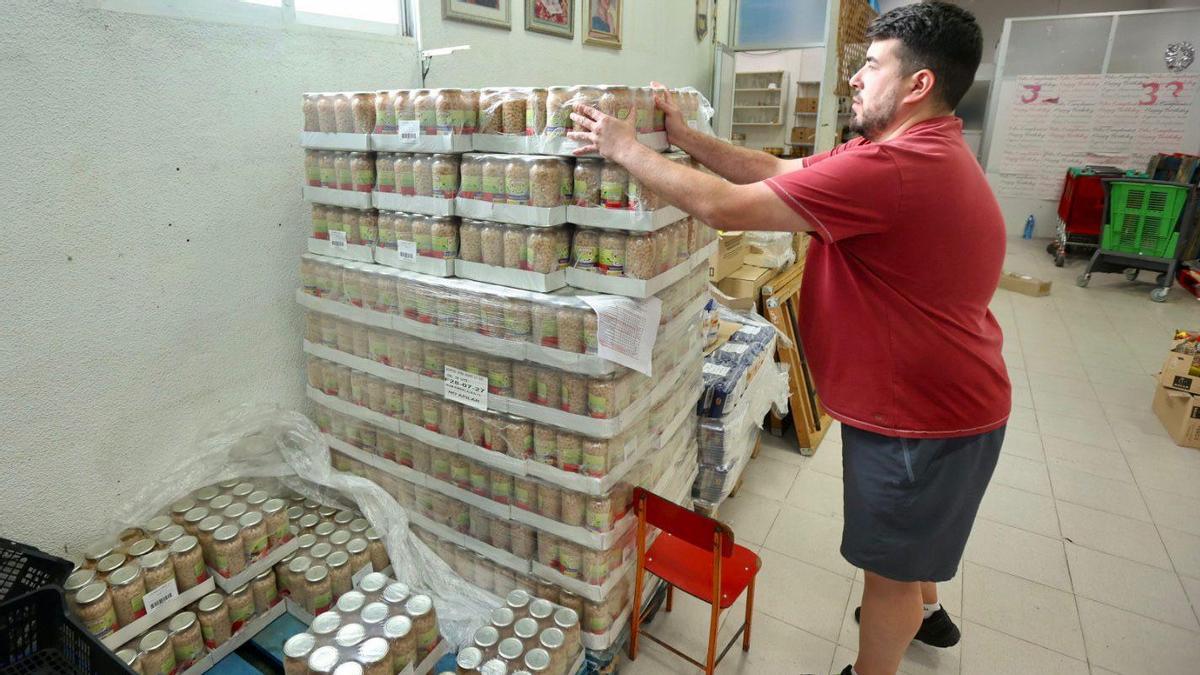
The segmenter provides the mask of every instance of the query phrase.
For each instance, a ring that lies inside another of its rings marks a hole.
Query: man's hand
[[[574,155],[583,155],[597,152],[607,159],[620,162],[622,156],[638,145],[635,127],[631,122],[607,115],[588,105],[576,104],[573,108],[575,112],[571,115],[576,131],[569,132],[568,137],[586,145],[574,151]],[[636,111],[631,110],[629,117],[633,119]]]
[[[680,109],[671,100],[670,94],[665,86],[657,82],[651,82],[655,106],[664,112],[666,133],[668,142],[678,147],[682,147],[681,141],[689,129]]]

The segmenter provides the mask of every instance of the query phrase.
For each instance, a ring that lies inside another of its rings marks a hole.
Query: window
[[[735,50],[802,48],[824,44],[827,4],[825,0],[737,0],[735,22]]]
[[[397,37],[412,37],[413,0],[99,0],[99,7],[105,10],[235,24],[282,27],[297,26],[324,28]]]

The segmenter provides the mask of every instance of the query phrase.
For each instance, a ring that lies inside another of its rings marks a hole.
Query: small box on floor
[[[1001,276],[999,283],[1000,288],[1036,297],[1046,296],[1050,294],[1052,282],[1035,278],[1031,276],[1016,273],[1004,272]]]
[[[717,287],[724,293],[733,298],[747,298],[756,301],[760,290],[765,283],[775,275],[775,270],[747,265],[743,265],[720,282]]]
[[[1200,449],[1200,397],[1166,387],[1158,387],[1153,402],[1153,410],[1173,440],[1180,446]]]
[[[1185,331],[1177,331],[1175,339],[1160,372],[1159,381],[1160,386],[1200,395],[1200,333]]]
[[[722,232],[718,239],[718,251],[710,258],[709,280],[714,283],[719,282],[741,266],[747,253],[747,248],[744,243],[744,237],[742,232]]]

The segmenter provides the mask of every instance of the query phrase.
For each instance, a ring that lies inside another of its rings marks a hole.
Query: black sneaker
[[[954,646],[960,641],[961,633],[944,608],[940,608],[924,620],[914,639],[938,648],[948,648]],[[856,607],[854,615],[856,623],[860,623],[861,607]]]
[[[851,665],[847,665],[843,671],[841,671],[840,675],[852,675],[853,671],[853,666]]]

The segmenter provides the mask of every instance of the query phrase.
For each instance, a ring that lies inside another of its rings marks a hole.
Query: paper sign
[[[153,613],[157,609],[179,595],[175,579],[172,579],[144,595],[143,602],[147,614]]]
[[[358,587],[360,582],[365,576],[374,572],[372,563],[368,563],[352,575],[352,586],[356,588]]]
[[[762,330],[761,326],[749,325],[744,325],[738,332],[743,333],[749,335],[758,335]]]
[[[346,238],[346,232],[342,231],[330,230],[329,233],[331,245],[335,248],[341,249],[345,249],[347,245]]]
[[[650,376],[652,355],[660,322],[662,301],[656,297],[640,300],[610,295],[580,296],[598,315],[598,356]]]
[[[409,241],[397,240],[397,248],[398,258],[403,261],[415,261],[417,256],[417,249],[415,241]]]
[[[397,126],[397,131],[400,142],[414,144],[418,141],[420,129],[420,124],[418,120],[409,120],[405,121],[398,121]]]
[[[702,368],[702,373],[716,376],[717,377],[724,377],[730,373],[730,367],[712,363],[705,363]]]
[[[480,410],[487,411],[488,397],[488,378],[449,366],[445,366],[444,377],[444,398]]]

